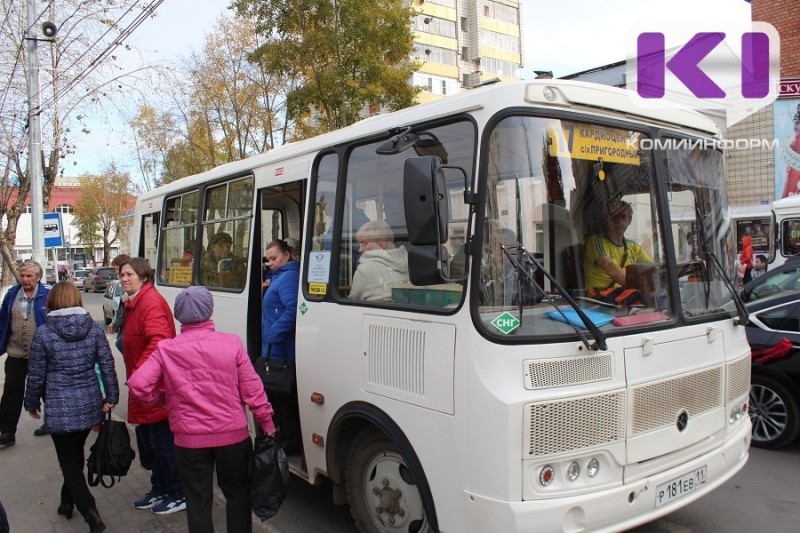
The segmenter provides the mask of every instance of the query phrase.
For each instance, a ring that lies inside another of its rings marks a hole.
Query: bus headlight
[[[600,465],[598,458],[592,458],[587,465],[587,475],[592,478],[598,473]]]
[[[742,404],[732,407],[729,416],[729,424],[733,424],[747,415],[747,404],[746,402]]]
[[[577,479],[579,475],[581,470],[580,465],[577,461],[572,461],[569,465],[567,469],[567,478],[569,481],[573,481]]]

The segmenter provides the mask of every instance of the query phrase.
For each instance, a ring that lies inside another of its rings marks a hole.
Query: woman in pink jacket
[[[181,333],[173,339],[162,340],[151,355],[128,380],[131,395],[143,403],[165,405],[169,415],[169,423],[174,435],[178,467],[187,503],[187,519],[190,533],[212,531],[212,481],[215,464],[219,486],[226,497],[227,532],[250,532],[252,523],[250,497],[249,464],[253,448],[248,429],[247,405],[265,433],[274,437],[273,410],[244,347],[237,336],[216,331],[211,317],[213,310],[213,296],[204,286],[190,286],[182,291],[175,300],[174,315],[181,324]]]

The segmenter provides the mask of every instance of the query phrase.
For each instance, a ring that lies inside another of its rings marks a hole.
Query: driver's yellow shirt
[[[584,264],[585,287],[589,292],[593,289],[604,290],[612,286],[619,286],[595,261],[600,257],[609,257],[616,264],[624,269],[627,265],[651,262],[651,258],[641,246],[626,238],[621,246],[615,244],[604,235],[596,234],[589,237],[586,242]]]

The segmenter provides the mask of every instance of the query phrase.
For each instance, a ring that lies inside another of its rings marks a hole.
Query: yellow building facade
[[[423,88],[419,96],[420,103],[444,97],[473,88],[484,82],[497,79],[504,81],[520,79],[520,72],[523,61],[520,4],[517,0],[413,0],[412,5],[418,13],[411,22],[415,37],[415,48],[413,55],[422,65],[419,71],[413,75],[412,83]]]

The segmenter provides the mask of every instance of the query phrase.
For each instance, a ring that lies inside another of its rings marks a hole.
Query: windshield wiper
[[[735,305],[739,314],[740,325],[745,326],[749,323],[749,317],[745,306],[738,292],[734,287],[732,282],[725,272],[715,253],[703,248],[703,253],[712,259],[712,263],[716,268],[731,294]],[[710,280],[707,275],[703,277],[708,278],[705,280],[707,296],[710,291]],[[708,296],[706,301],[708,303]]]
[[[749,323],[748,313],[739,293],[735,288],[732,281],[727,275],[722,265],[714,252],[709,249],[709,238],[705,223],[708,214],[704,215],[698,208],[695,208],[698,222],[698,229],[700,240],[700,248],[704,255],[710,257],[714,266],[731,294],[738,313],[739,313],[740,325],[745,326]],[[707,308],[710,295],[710,278],[707,274],[703,276],[705,285],[706,297]]]
[[[606,338],[597,326],[593,323],[569,294],[567,290],[552,276],[538,260],[521,245],[517,244],[511,247],[501,246],[504,254],[518,273],[524,276],[526,282],[535,287],[545,294],[543,289],[518,259],[511,254],[509,248],[514,248],[518,255],[522,255],[542,272],[574,310],[592,336],[595,342],[594,346],[590,345],[586,338],[577,326],[571,323],[557,305],[545,295],[544,297],[564,319],[565,323],[569,324],[576,332],[587,349],[607,350]],[[517,298],[522,299],[521,291]]]

